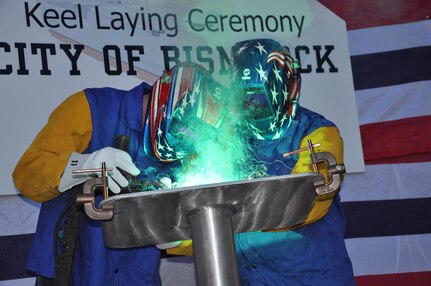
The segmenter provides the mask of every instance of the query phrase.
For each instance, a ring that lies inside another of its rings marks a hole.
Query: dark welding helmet
[[[300,87],[300,81],[299,66],[298,62],[292,59],[287,49],[278,42],[270,39],[254,39],[236,43],[232,48],[231,52],[232,60],[231,72],[232,80],[232,91],[240,104],[246,112],[245,116],[248,125],[257,139],[264,140],[272,140],[280,138],[287,129],[293,119],[298,102]]]
[[[213,79],[211,75],[202,67],[194,63],[188,62],[178,64],[164,74],[154,83],[152,93],[149,115],[146,122],[145,133],[147,144],[145,149],[147,154],[158,160],[168,162],[184,158],[195,152],[194,144],[203,136],[208,137],[215,136],[223,121],[226,111],[225,107],[229,90]]]

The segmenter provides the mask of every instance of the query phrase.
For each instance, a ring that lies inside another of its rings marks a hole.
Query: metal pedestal
[[[233,233],[232,220],[233,210],[225,206],[204,206],[198,208],[190,214],[190,218],[193,241],[193,247],[195,255],[195,260],[197,279],[198,285],[213,285],[222,286],[226,285],[239,286],[239,278],[235,251],[235,247]]]
[[[284,228],[300,224],[306,219],[317,197],[315,182],[322,180],[321,175],[312,173],[289,175],[191,187],[120,195],[108,198],[102,201],[100,205],[102,209],[113,209],[113,218],[102,222],[105,243],[108,247],[119,248],[125,248],[164,243],[181,240],[193,239],[193,244],[198,285],[239,285],[239,277],[235,251],[234,233]]]
[[[166,243],[193,238],[193,243],[197,276],[199,285],[239,285],[239,278],[235,252],[234,233],[262,230],[272,230],[297,226],[304,223],[316,201],[331,199],[341,185],[341,174],[345,172],[344,164],[338,164],[334,156],[327,152],[315,153],[313,148],[319,145],[309,141],[309,147],[282,154],[286,157],[309,149],[311,162],[314,170],[318,172],[318,163],[326,163],[329,177],[328,184],[324,181],[322,175],[315,173],[307,173],[255,179],[247,181],[239,181],[167,190],[163,190],[120,195],[108,198],[107,168],[104,162],[101,169],[75,170],[75,173],[101,173],[102,177],[89,180],[84,184],[83,193],[77,197],[77,204],[84,204],[84,210],[90,218],[103,221],[102,225],[105,243],[110,248],[127,248]],[[105,199],[96,207],[95,188],[102,188]]]

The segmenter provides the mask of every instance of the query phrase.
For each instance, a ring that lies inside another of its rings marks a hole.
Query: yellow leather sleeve
[[[193,247],[192,240],[185,240],[181,242],[181,244],[176,247],[172,248],[166,249],[167,253],[171,255],[176,255],[193,256]]]
[[[320,143],[320,146],[314,148],[314,152],[328,152],[335,156],[337,163],[343,163],[343,142],[338,129],[335,127],[322,127],[317,129],[307,136],[303,138],[300,144],[300,148],[308,147],[308,140],[311,140],[312,144]],[[314,203],[313,207],[308,216],[303,223],[295,226],[290,229],[300,227],[318,220],[324,216],[328,212],[332,202],[337,193],[336,191],[330,194],[318,197]],[[293,169],[292,174],[308,172],[313,172],[313,168],[311,164],[310,154],[307,150],[303,152],[299,153],[298,160]],[[328,172],[326,164],[322,163],[318,164],[319,171],[325,178],[325,182],[329,181],[328,176]],[[289,229],[279,229],[274,231],[284,231]]]
[[[308,147],[308,139],[314,144],[320,142],[320,146],[314,148],[315,152],[330,152],[336,157],[337,163],[343,163],[343,142],[338,129],[335,127],[322,127],[317,129],[307,136],[302,139],[299,148]],[[299,227],[317,220],[324,216],[327,212],[332,202],[332,200],[335,194],[331,196],[325,196],[320,200],[316,200],[312,210],[304,223],[294,227]],[[310,152],[305,151],[298,154],[298,160],[293,169],[292,174],[308,172],[313,172],[313,170],[310,159]],[[166,250],[168,254],[175,255],[181,255],[192,256],[193,254],[192,240],[184,240],[179,246],[172,248]],[[327,169],[325,164],[318,164],[319,170],[326,178],[327,176]],[[271,230],[274,231],[285,231],[289,229],[281,229],[279,230]],[[286,152],[292,151],[294,150],[286,150]]]
[[[87,147],[90,141],[92,132],[92,126],[90,108],[84,92],[82,91],[69,97],[55,109],[49,117],[48,122],[38,134],[30,146],[20,159],[15,168],[12,175],[17,189],[25,196],[40,202],[47,201],[56,197],[60,194],[57,189],[62,174],[72,152],[78,152],[82,153]]]
[[[327,152],[331,153],[335,156],[338,163],[343,163],[343,142],[339,132],[338,128],[334,127],[320,127],[302,139],[300,144],[300,148],[308,147],[308,139],[314,144],[319,142],[321,146],[313,148],[315,152]],[[299,153],[298,160],[293,169],[292,174],[302,173],[307,172],[313,172],[313,170],[310,159],[310,154],[307,150],[303,152]],[[327,171],[326,166],[322,164],[319,169],[326,177]]]

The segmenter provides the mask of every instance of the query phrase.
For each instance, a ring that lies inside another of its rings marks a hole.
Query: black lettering
[[[252,20],[253,27],[252,31],[256,31],[256,25],[255,20],[258,19],[260,23],[261,29],[260,27],[260,31],[263,31],[263,22],[262,17],[258,15],[259,16],[246,15],[242,18],[244,18],[244,22],[245,30],[246,32],[250,30],[248,30],[247,20],[250,19]]]
[[[114,18],[111,22],[111,27],[115,30],[124,30],[125,26],[124,23],[124,19],[121,13],[117,12],[112,12],[111,15],[118,15],[118,18]],[[118,27],[116,24],[118,21]]]
[[[163,52],[164,66],[165,71],[171,70],[170,69],[170,63],[173,62],[174,64],[175,65],[179,63],[179,49],[175,46],[160,46],[160,48],[162,51]],[[173,56],[169,56],[169,52],[171,51],[175,54]]]
[[[33,55],[35,55],[39,52],[37,51],[40,50],[42,69],[40,70],[40,74],[43,75],[51,75],[51,71],[48,66],[47,51],[49,51],[51,55],[55,55],[56,53],[54,44],[49,44],[41,43],[39,44],[32,44],[31,47],[31,51]]]
[[[155,17],[156,17],[158,24],[158,30],[161,31],[162,31],[161,17],[160,16],[158,13],[150,13],[148,14],[149,24],[149,28],[150,30],[154,30],[153,25],[153,21],[151,20]]]
[[[34,14],[35,12],[41,4],[42,3],[37,3],[30,12],[29,9],[28,2],[26,2],[24,3],[25,7],[25,11],[26,23],[27,27],[29,27],[31,26],[30,19],[31,17],[40,27],[44,27],[42,23]]]
[[[192,61],[191,56],[192,46],[184,46],[183,49],[185,53],[185,61]]]
[[[73,55],[70,50],[73,46],[69,44],[60,44],[60,49],[62,49],[70,61],[71,63],[71,70],[69,71],[70,75],[81,75],[80,71],[77,66],[77,62],[79,57],[81,53],[84,48],[84,45],[80,44],[78,44],[74,45],[75,52]]]
[[[307,65],[307,66],[305,69],[302,65],[301,55],[301,51],[304,51],[306,55],[307,54],[310,54],[310,49],[306,46],[297,46],[295,49],[295,55],[296,59],[298,59],[301,65],[300,72],[303,73],[311,73],[312,69],[311,65]]]
[[[223,47],[221,46],[217,46],[216,48],[219,54],[220,63],[220,67],[219,74],[221,75],[225,75],[229,73],[229,67],[231,64],[230,58]]]
[[[325,71],[322,67],[325,62],[330,66],[329,71],[329,72],[333,73],[334,72],[338,72],[338,70],[332,62],[329,57],[329,54],[333,51],[335,47],[332,45],[325,45],[325,53],[322,57],[320,53],[321,47],[322,46],[313,46],[314,51],[315,49],[316,55],[316,59],[318,67],[316,68],[316,72],[318,73],[322,73]]]
[[[295,16],[293,16],[294,21],[298,29],[298,33],[297,37],[299,38],[301,35],[303,27],[303,25],[305,17],[306,16],[302,15],[301,20],[301,21],[299,24]]]
[[[166,27],[168,31],[172,31],[175,33],[169,34],[171,33],[167,33],[168,38],[169,37],[173,37],[177,36],[178,32],[178,27],[176,14],[167,13],[164,19],[165,28]],[[172,23],[170,24],[168,21],[169,17],[170,18],[172,19]]]
[[[220,27],[221,31],[224,31],[224,19],[225,19],[229,16],[225,15],[221,15],[220,18]]]
[[[44,20],[46,25],[51,28],[58,28],[60,26],[57,22],[57,24],[52,24],[47,20],[54,19],[52,20],[57,20],[59,19],[59,15],[57,11],[53,9],[47,9],[44,13]],[[50,15],[51,13],[52,11],[52,15]]]
[[[191,29],[198,32],[205,30],[204,29],[202,26],[199,30],[199,28],[195,26],[194,25],[192,18],[192,14],[196,12],[200,12],[198,13],[203,14],[203,11],[200,9],[195,8],[195,9],[190,10],[190,11],[188,15],[188,22],[190,26]]]
[[[280,19],[281,31],[285,32],[283,31],[285,31],[284,26],[284,21],[286,18],[288,22],[288,26],[291,33],[293,30],[292,25],[292,21],[290,17],[286,15],[283,16],[280,16]]]
[[[131,28],[131,31],[130,36],[133,36],[135,32],[136,27],[139,15],[137,14],[139,13],[136,13],[133,19],[130,16],[127,12],[125,12],[126,18]]]
[[[0,74],[5,74],[7,75],[12,73],[12,65],[5,65],[5,67],[4,69],[0,69]],[[5,42],[0,42],[0,48],[3,48],[4,52],[9,53],[10,53],[10,45]]]
[[[276,18],[274,16],[270,15],[266,17],[265,22],[266,27],[270,32],[274,32],[278,30],[278,22]],[[269,19],[272,19],[274,23],[274,28],[270,29],[269,24]]]
[[[99,8],[96,4],[95,9],[96,21],[96,25],[97,29],[105,29],[107,30],[111,28],[108,26],[102,26],[100,22],[99,9]]]
[[[241,18],[237,15],[232,15],[230,18],[230,22],[229,22],[231,30],[232,30],[236,32],[241,32],[243,30],[241,26],[239,27],[241,28],[236,28],[233,26],[237,24],[241,25],[242,23]]]
[[[205,19],[205,24],[208,30],[212,32],[214,32],[218,31],[217,20],[216,16],[212,15],[208,15]],[[213,28],[214,27],[216,28]]]
[[[83,29],[83,17],[82,13],[81,4],[78,4],[78,13],[79,17],[78,15],[79,18],[80,28]]]
[[[132,63],[139,61],[140,59],[140,57],[139,56],[135,56],[133,55],[133,51],[138,51],[140,55],[143,55],[144,53],[144,48],[143,46],[131,45],[124,45],[126,52],[127,50],[128,64],[128,68],[127,75],[137,75],[137,71],[134,68],[134,64]]]
[[[107,45],[103,47],[104,65],[105,73],[109,75],[119,75],[122,73],[121,56],[120,49],[115,45]],[[114,52],[113,63],[113,68],[115,69],[111,69],[111,58],[109,54],[111,50],[112,51]]]
[[[211,55],[213,52],[211,47],[207,46],[198,46],[196,49],[197,56],[197,60],[202,63],[208,63],[208,67],[207,69],[210,74],[212,74],[214,71],[214,63],[211,57],[205,57],[202,55],[204,51],[205,52]]]
[[[62,23],[66,28],[73,29],[77,27],[79,26],[74,22],[77,20],[77,16],[76,15],[73,11],[69,10],[65,10],[61,15],[61,21]],[[79,17],[78,21],[81,29],[83,28],[83,26],[81,10],[80,4],[78,4],[78,13]],[[69,20],[72,24],[68,24]]]
[[[26,63],[25,58],[24,51],[26,48],[26,43],[15,43],[15,48],[17,49],[19,62],[19,69],[17,70],[17,74],[20,75],[29,75],[29,71],[26,67]]]

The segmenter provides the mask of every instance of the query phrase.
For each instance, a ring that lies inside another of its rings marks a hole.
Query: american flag
[[[353,1],[318,0],[325,6],[346,21],[354,84],[365,164],[365,173],[347,174],[340,193],[346,218],[346,244],[353,266],[357,286],[389,285],[406,286],[431,286],[431,175],[431,20],[431,2],[427,0],[387,0],[373,1],[369,0]]]

